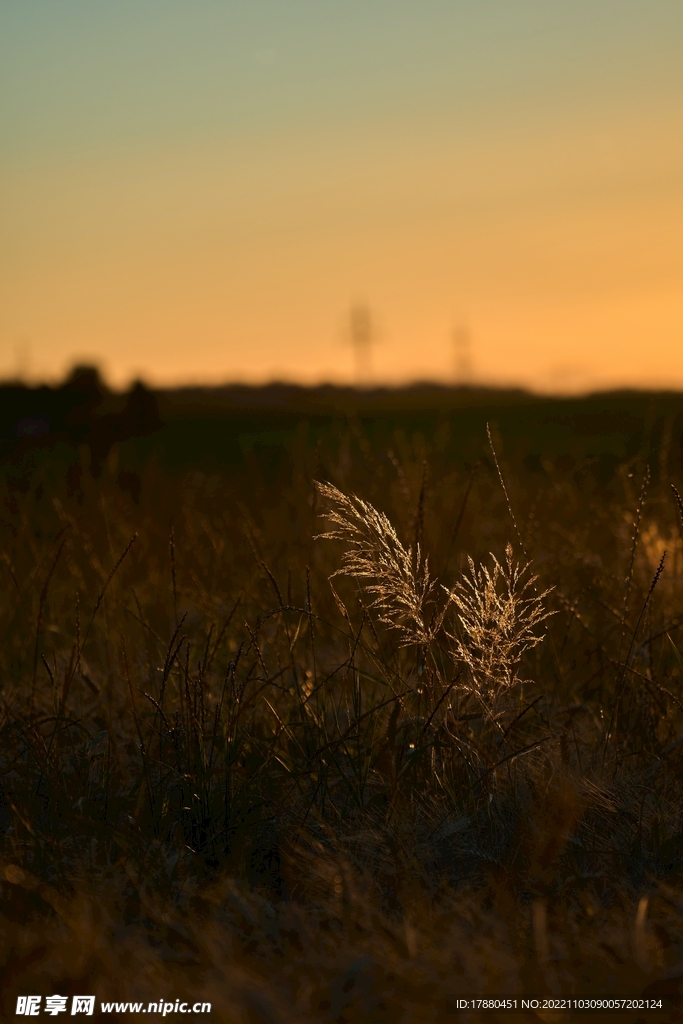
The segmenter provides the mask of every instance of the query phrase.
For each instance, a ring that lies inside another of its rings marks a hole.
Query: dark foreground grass
[[[483,405],[467,438],[455,436],[448,411],[418,428],[394,409],[367,421],[337,416],[317,430],[295,422],[264,432],[240,428],[239,457],[172,466],[153,441],[100,444],[95,467],[87,447],[20,445],[7,453],[3,467],[0,768],[1,951],[3,1013],[13,1018],[18,994],[96,994],[100,1000],[211,1002],[213,1021],[439,1021],[457,1018],[456,999],[465,995],[657,995],[675,997],[664,1013],[625,1011],[617,1019],[674,1020],[683,992],[682,544],[676,421],[671,417],[635,438],[617,421],[612,447],[544,453],[542,429],[508,446],[503,423],[487,442]],[[340,489],[316,489],[316,478]],[[315,539],[332,528],[338,539]]]

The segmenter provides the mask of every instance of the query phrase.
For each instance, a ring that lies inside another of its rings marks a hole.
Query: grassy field
[[[83,375],[59,391],[2,388],[1,459],[0,942],[3,1013],[13,1018],[19,994],[97,994],[100,1019],[135,1020],[135,1013],[100,1014],[99,1001],[211,1001],[211,1020],[224,1022],[424,1022],[457,1019],[456,999],[465,996],[666,996],[665,1011],[625,1010],[604,1020],[674,1020],[683,1004],[683,505],[683,395],[626,393],[554,401],[514,392],[460,391],[423,386],[396,392],[286,387],[111,395]],[[515,1019],[489,1011],[482,1020]]]

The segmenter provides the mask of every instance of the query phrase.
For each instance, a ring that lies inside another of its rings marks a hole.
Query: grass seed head
[[[341,575],[359,580],[372,598],[372,605],[379,613],[380,621],[401,633],[401,645],[430,643],[444,616],[437,616],[434,622],[426,607],[432,602],[436,584],[430,577],[428,562],[418,544],[414,554],[411,546],[404,547],[387,516],[359,497],[345,494],[329,483],[317,483],[318,490],[329,506],[325,514],[332,528],[319,536],[325,539],[341,540],[346,546],[341,566],[330,578]]]
[[[537,577],[529,573],[530,563],[522,565],[514,560],[512,547],[508,542],[503,565],[492,553],[492,568],[482,565],[477,568],[472,559],[468,558],[469,570],[448,594],[455,608],[460,629],[457,634],[450,634],[451,652],[455,660],[468,666],[475,690],[482,696],[490,696],[509,689],[517,682],[517,668],[524,654],[541,643],[544,635],[538,628],[552,613],[545,610],[544,600],[550,590],[539,594],[536,587]]]

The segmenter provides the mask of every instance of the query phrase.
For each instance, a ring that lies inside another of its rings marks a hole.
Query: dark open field
[[[589,1019],[674,1021],[683,1010],[683,506],[683,394],[620,393],[570,399],[420,386],[401,391],[306,390],[285,386],[110,395],[92,373],[79,372],[61,389],[0,388],[1,669],[0,720],[0,948],[3,1013],[13,1018],[18,994],[91,993],[104,1000],[212,1002],[211,1020],[224,1022],[417,1022],[457,1020],[456,998],[465,996],[666,996],[663,1011],[633,1008]],[[137,1015],[95,1010],[102,1020],[133,1020]],[[515,1019],[492,1011],[481,1019]]]

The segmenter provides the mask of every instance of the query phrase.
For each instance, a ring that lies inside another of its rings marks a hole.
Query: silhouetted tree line
[[[136,381],[124,395],[118,395],[107,389],[96,367],[76,366],[61,386],[53,387],[45,386],[33,387],[17,384],[0,384],[0,434],[3,449],[49,444],[62,440],[74,446],[88,444],[91,454],[91,471],[97,476],[113,444],[130,438],[148,435],[162,427],[156,397],[144,384]]]

